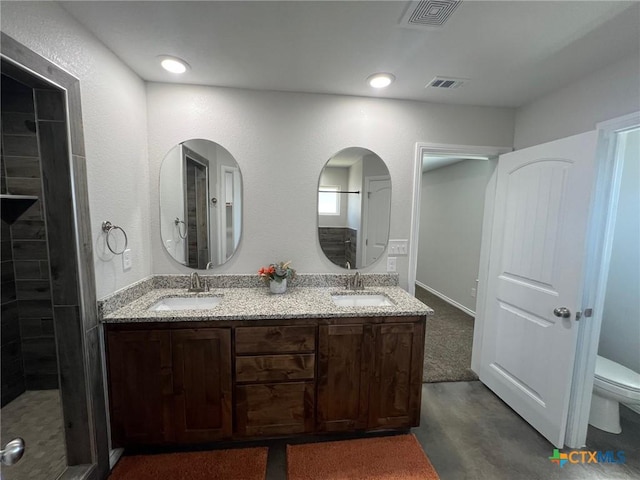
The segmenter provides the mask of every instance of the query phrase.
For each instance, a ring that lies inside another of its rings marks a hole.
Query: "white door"
[[[557,447],[563,447],[578,329],[576,313],[580,308],[587,223],[594,175],[596,132],[590,132],[502,155],[499,160],[485,309],[479,374],[480,380]],[[563,308],[568,309],[567,318],[562,317]]]
[[[363,226],[363,233],[365,241],[363,254],[364,260],[361,266],[367,266],[372,264],[384,253],[388,240],[390,221],[391,189],[391,181],[387,178],[382,179],[370,178],[365,178],[365,191],[367,196],[365,199],[365,223]]]

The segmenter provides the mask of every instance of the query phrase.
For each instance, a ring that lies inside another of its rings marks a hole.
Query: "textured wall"
[[[633,56],[589,75],[579,80],[540,98],[518,109],[516,114],[514,140],[515,149],[520,149],[592,130],[598,122],[625,115],[640,110],[640,57]]]
[[[148,83],[147,88],[151,206],[151,232],[154,273],[172,273],[189,271],[172,261],[160,243],[157,182],[160,164],[164,156],[175,144],[190,138],[206,138],[221,144],[235,157],[242,171],[244,191],[243,236],[236,254],[228,263],[215,270],[220,273],[254,273],[261,265],[280,260],[292,260],[295,268],[308,273],[339,272],[343,270],[330,262],[321,251],[317,233],[317,186],[320,173],[326,161],[343,148],[354,146],[368,148],[380,156],[388,166],[392,181],[391,238],[409,238],[415,150],[415,142],[508,146],[512,145],[513,109],[468,107],[342,96],[250,91],[226,88]],[[398,257],[398,268],[402,286],[407,287],[408,257]],[[363,271],[382,272],[386,271],[386,262],[382,260]]]
[[[388,164],[393,184],[391,238],[409,238],[415,142],[510,146],[513,142],[513,109],[445,105],[342,96],[247,91],[225,88],[148,84],[146,106],[144,82],[54,2],[2,2],[2,31],[80,78],[82,97],[98,299],[152,273],[171,273],[189,271],[173,263],[160,241],[157,185],[160,161],[173,145],[190,138],[207,138],[222,144],[237,160],[243,173],[244,199],[243,237],[235,256],[216,272],[251,273],[266,262],[291,259],[301,272],[341,272],[321,253],[316,230],[316,191],[318,176],[325,162],[340,149],[356,145],[375,151]],[[107,253],[100,224],[106,219],[126,228],[133,253],[133,268],[124,273],[120,258]],[[408,257],[401,257],[397,260],[402,285],[407,287]],[[384,260],[365,271],[386,271]]]
[[[80,79],[92,231],[95,250],[96,287],[99,298],[149,275],[151,262],[149,243],[149,180],[146,135],[146,107],[144,83],[109,50],[54,2],[3,2],[0,6],[2,31]],[[133,268],[125,272],[120,257],[115,257],[106,249],[101,224],[106,219],[126,229],[133,254]],[[158,185],[156,170],[153,185]]]

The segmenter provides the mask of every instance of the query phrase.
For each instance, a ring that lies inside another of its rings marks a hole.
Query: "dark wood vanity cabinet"
[[[239,327],[235,329],[235,353],[236,411],[237,435],[244,437],[269,436],[312,433],[314,429],[316,325],[279,325],[277,326]]]
[[[241,439],[322,432],[341,432],[407,428],[419,425],[425,317],[367,317],[363,318],[215,322],[221,327],[209,327],[206,322],[190,323],[194,328],[180,328],[180,324],[107,324],[106,331],[111,417],[113,445],[117,447],[162,444],[193,444],[231,438]]]
[[[109,364],[109,379],[111,426],[112,442],[115,447],[133,445],[140,445],[164,443],[170,431],[170,426],[166,425],[165,418],[170,413],[173,384],[171,366],[171,343],[169,331],[111,331],[106,334]]]
[[[318,348],[318,392],[317,425],[318,431],[336,432],[343,431],[406,428],[419,425],[424,340],[424,324],[418,321],[406,323],[371,324],[361,319],[361,323],[320,326]]]
[[[424,323],[410,323],[382,324],[373,326],[373,354],[371,383],[369,389],[369,429],[403,428],[419,425],[424,348]]]
[[[318,390],[317,427],[319,431],[329,432],[348,431],[364,429],[368,427],[368,411],[370,378],[372,355],[372,326],[364,323],[355,323],[343,325],[321,325],[319,329],[318,352]]]
[[[230,438],[232,434],[231,328],[217,329],[145,330],[134,331],[111,329],[107,331],[108,364],[112,439],[114,447],[173,443],[198,443]]]

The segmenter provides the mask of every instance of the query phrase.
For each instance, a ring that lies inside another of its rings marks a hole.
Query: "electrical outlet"
[[[476,288],[471,288],[471,297],[474,298],[476,297]]]
[[[123,270],[127,270],[131,268],[132,266],[132,256],[131,249],[126,249],[123,253],[122,257],[123,265]]]
[[[388,257],[387,260],[387,271],[390,272],[395,272],[397,268],[396,257]]]

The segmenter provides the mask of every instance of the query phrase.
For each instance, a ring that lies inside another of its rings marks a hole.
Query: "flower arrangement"
[[[276,282],[281,283],[285,279],[291,279],[295,278],[296,272],[293,268],[290,267],[291,261],[286,262],[281,262],[277,264],[270,264],[269,266],[260,268],[257,274],[263,279],[266,284],[269,284],[272,280]]]

